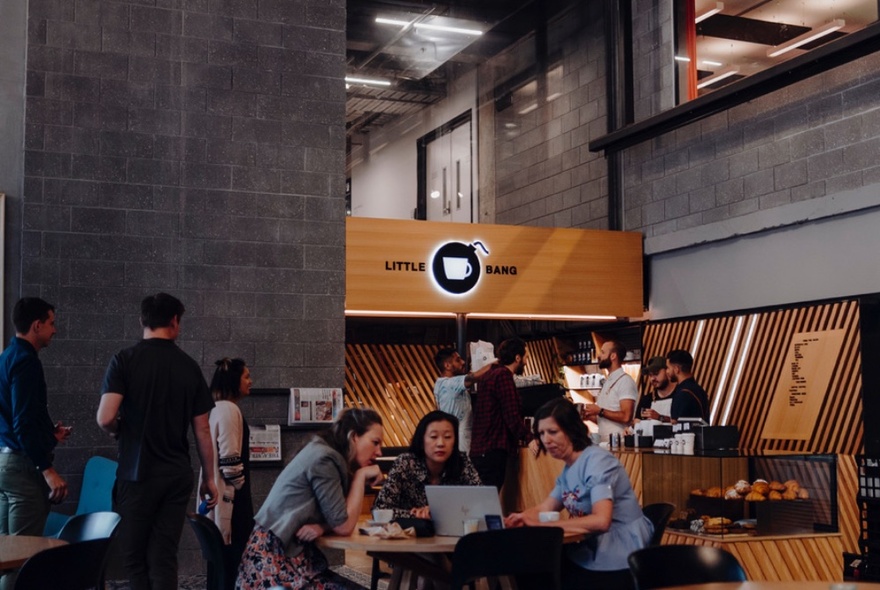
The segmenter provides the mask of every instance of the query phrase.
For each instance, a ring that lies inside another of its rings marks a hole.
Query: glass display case
[[[739,451],[698,451],[692,456],[649,451],[641,454],[643,503],[670,502],[677,508],[667,530],[718,539],[753,536],[779,536],[824,533],[838,532],[837,479],[837,456],[825,454],[802,454],[768,451],[758,453]]]

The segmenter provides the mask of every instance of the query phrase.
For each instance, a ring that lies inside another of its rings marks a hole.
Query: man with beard
[[[528,358],[525,342],[518,338],[511,338],[501,343],[496,352],[498,363],[493,365],[480,381],[473,417],[473,432],[471,444],[470,457],[484,485],[494,485],[499,491],[504,481],[508,461],[517,454],[520,440],[527,440],[530,434],[522,418],[521,401],[512,375],[522,375]]]
[[[694,360],[690,353],[684,350],[673,350],[667,354],[667,374],[670,381],[677,385],[672,397],[671,412],[672,423],[683,417],[699,418],[708,423],[709,419],[709,402],[707,393],[693,378],[692,370]]]
[[[487,365],[472,373],[467,371],[466,362],[454,348],[443,348],[435,356],[435,363],[441,375],[435,383],[434,393],[438,409],[454,416],[459,420],[459,450],[468,454],[470,449],[472,430],[472,405],[469,391],[481,376],[490,369],[491,364]]]
[[[675,384],[670,381],[667,375],[666,364],[666,356],[655,356],[650,359],[644,368],[646,374],[653,391],[649,394],[642,396],[636,410],[636,415],[643,419],[650,419],[668,423],[671,419],[671,413],[672,395],[675,389]]]
[[[634,416],[636,403],[639,397],[636,383],[625,371],[622,366],[622,362],[626,354],[626,348],[622,343],[615,341],[606,341],[602,346],[598,355],[598,365],[600,369],[606,369],[609,373],[596,399],[596,403],[586,405],[584,409],[584,416],[598,424],[598,430],[602,441],[608,441],[611,434],[623,434],[624,430],[631,424]]]

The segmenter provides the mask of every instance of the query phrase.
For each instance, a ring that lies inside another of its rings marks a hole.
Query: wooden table
[[[13,535],[0,535],[0,573],[17,570],[33,555],[46,549],[66,544],[65,541],[50,537]]]
[[[794,581],[751,581],[745,582],[711,583],[663,588],[666,590],[880,590],[880,584],[860,582]]]
[[[360,522],[354,534],[348,537],[327,535],[318,538],[317,545],[322,548],[364,551],[370,556],[378,558],[395,566],[387,590],[395,590],[413,588],[420,574],[437,579],[448,577],[450,563],[444,556],[453,553],[460,537],[444,536],[398,539],[381,539],[360,533]],[[587,535],[565,535],[564,543],[581,542]],[[434,554],[429,557],[424,554]]]

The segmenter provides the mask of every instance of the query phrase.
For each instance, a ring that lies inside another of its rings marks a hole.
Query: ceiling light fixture
[[[695,24],[699,23],[724,10],[724,4],[721,2],[716,2],[714,8],[713,8],[698,16],[694,20]]]
[[[674,56],[674,60],[676,61],[683,62],[689,62],[691,61],[689,57],[683,56]]]
[[[474,36],[481,36],[483,32],[476,29],[470,29],[433,24],[422,22],[411,22],[394,19],[390,19],[378,17],[375,19],[375,23],[399,26],[406,28],[412,26],[413,28],[455,33]]]
[[[767,51],[767,57],[775,57],[816,40],[840,29],[844,27],[846,23],[843,19],[835,19],[825,25],[817,29],[811,30],[780,45]]]
[[[346,76],[344,80],[348,84],[356,84],[371,85],[378,86],[387,87],[391,86],[391,82],[387,80],[355,77]]]
[[[714,84],[722,80],[735,75],[739,73],[739,68],[731,68],[717,74],[710,76],[704,79],[697,84],[697,88],[700,89]]]
[[[701,62],[705,65],[716,67],[719,67],[723,65],[723,63],[709,60],[704,60]]]

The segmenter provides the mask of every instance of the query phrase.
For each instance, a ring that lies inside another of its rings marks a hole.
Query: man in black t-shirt
[[[671,418],[674,423],[681,417],[700,418],[707,423],[709,422],[709,402],[707,393],[695,380],[692,373],[694,360],[690,353],[684,350],[673,350],[667,354],[667,375],[670,381],[677,384],[672,396]]]
[[[122,516],[118,534],[121,556],[133,590],[177,587],[177,550],[193,485],[187,430],[192,427],[203,474],[213,473],[214,452],[210,434],[209,414],[214,404],[199,365],[176,345],[184,306],[179,300],[163,292],[143,299],[141,307],[143,338],[139,343],[116,354],[110,362],[105,375],[97,418],[98,424],[120,442],[114,509]],[[209,476],[200,481],[199,493],[212,508],[218,499],[214,480]]]

